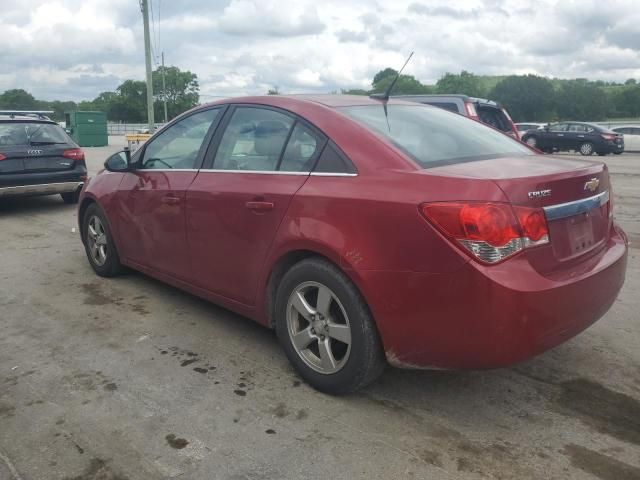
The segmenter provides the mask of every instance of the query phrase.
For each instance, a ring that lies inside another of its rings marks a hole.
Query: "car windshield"
[[[0,145],[23,145],[69,143],[69,140],[65,133],[59,125],[46,123],[12,122],[0,123]]]
[[[388,105],[386,109],[381,105],[354,106],[339,108],[343,113],[391,141],[395,145],[424,168],[506,156],[535,155],[533,151],[504,134],[468,118],[440,109],[422,105]]]

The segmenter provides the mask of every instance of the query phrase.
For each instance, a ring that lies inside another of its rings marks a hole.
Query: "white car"
[[[616,126],[611,128],[611,130],[624,136],[625,151],[640,151],[640,126],[636,125],[630,125],[626,126],[624,125],[622,126]]]

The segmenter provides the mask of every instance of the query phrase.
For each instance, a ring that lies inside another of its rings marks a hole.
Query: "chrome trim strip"
[[[200,172],[217,173],[230,173],[253,174],[278,175],[287,175],[308,176],[311,172],[297,172],[275,171],[265,171],[243,170],[236,170],[214,169],[201,169]]]
[[[359,175],[356,173],[341,173],[335,172],[337,173],[327,172],[313,172],[312,171],[311,176],[330,177],[356,177]]]
[[[64,182],[60,183],[43,184],[31,185],[26,185],[6,187],[0,187],[0,197],[4,196],[21,195],[29,195],[50,194],[74,192],[83,186],[85,182]]]
[[[175,169],[168,168],[164,169],[137,169],[133,170],[134,172],[138,171],[147,172],[196,172],[199,170],[197,169]]]
[[[547,220],[553,220],[560,219],[583,213],[606,204],[609,200],[609,191],[605,191],[594,196],[574,201],[543,207]]]

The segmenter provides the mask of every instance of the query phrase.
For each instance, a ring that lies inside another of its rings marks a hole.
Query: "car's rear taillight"
[[[477,118],[478,116],[477,112],[473,103],[469,102],[465,102],[465,107],[467,115],[471,117]]]
[[[5,157],[4,155],[0,153],[0,161],[4,160],[6,159],[6,155]]]
[[[549,240],[547,223],[542,209],[510,205],[503,203],[478,203],[438,202],[422,204],[420,210],[424,217],[450,239],[484,263],[493,264],[503,260],[526,248],[546,244]]]
[[[73,148],[75,149],[68,149],[63,152],[62,156],[69,159],[76,161],[80,161],[85,159],[84,153],[81,149],[77,148]]]
[[[615,140],[617,137],[617,135],[613,134],[601,134],[601,137],[606,140],[609,141],[615,141]]]

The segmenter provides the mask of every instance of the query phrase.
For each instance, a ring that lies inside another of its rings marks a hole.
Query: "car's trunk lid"
[[[550,243],[545,247],[530,249],[527,254],[537,268],[546,271],[552,270],[568,262],[577,261],[584,256],[597,251],[608,239],[610,224],[610,187],[608,171],[602,163],[542,156],[523,156],[462,163],[430,169],[433,173],[479,178],[492,180],[504,193],[511,204],[544,208],[549,230]]]
[[[71,147],[66,144],[46,144],[42,145],[22,145],[0,146],[0,152],[5,158],[0,161],[0,174],[7,173],[58,171],[70,170],[74,168],[74,160],[63,156],[64,151]]]

